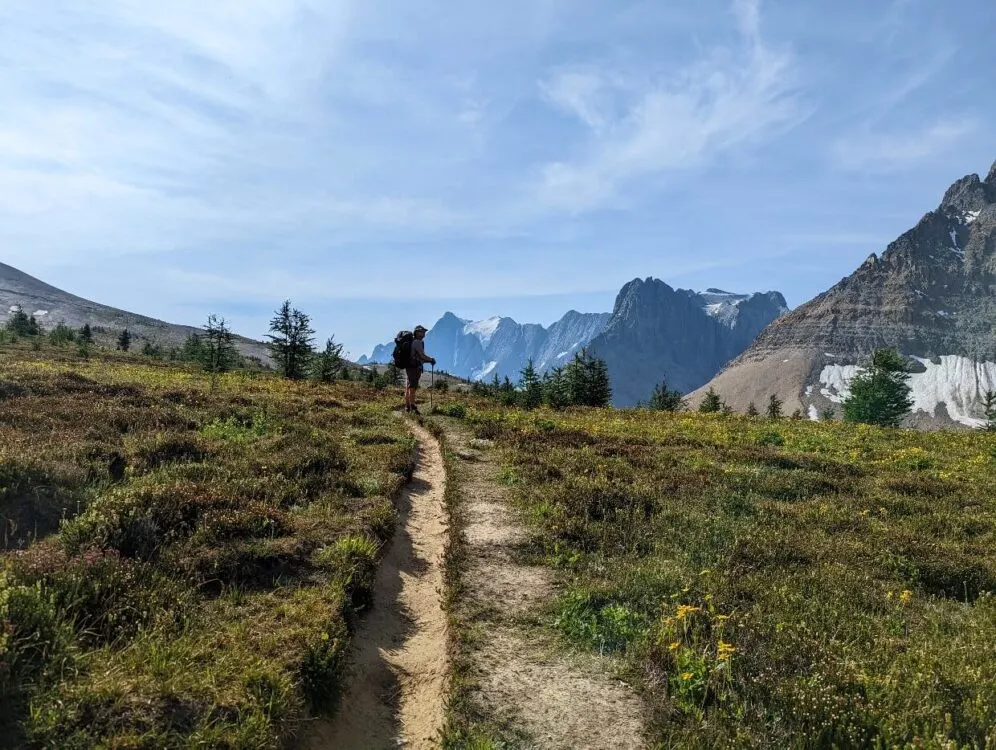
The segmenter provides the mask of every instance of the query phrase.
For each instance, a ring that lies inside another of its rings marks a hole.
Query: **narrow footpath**
[[[413,423],[409,423],[418,441],[417,470],[399,500],[399,518],[395,535],[377,573],[373,606],[358,630],[352,646],[349,683],[334,717],[319,722],[309,732],[300,746],[309,750],[375,750],[400,747],[421,749],[436,747],[445,719],[448,662],[447,619],[441,603],[444,590],[444,559],[447,537],[447,518],[444,502],[446,475],[439,444],[426,430]]]
[[[539,622],[541,607],[556,595],[556,582],[549,568],[522,564],[517,549],[529,536],[497,478],[499,466],[488,441],[475,441],[465,423],[447,419],[438,421],[445,431],[447,447],[460,461],[456,488],[463,531],[462,600],[456,604],[473,634],[461,645],[470,664],[463,681],[470,684],[474,715],[501,729],[504,740],[515,747],[554,749],[628,750],[644,747],[644,704],[632,688],[613,676],[615,664],[607,659],[566,655]]]

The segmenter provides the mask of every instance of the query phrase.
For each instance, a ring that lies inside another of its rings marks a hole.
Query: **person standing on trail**
[[[414,339],[411,345],[411,356],[409,362],[405,368],[406,382],[405,400],[406,404],[406,412],[419,413],[416,402],[416,392],[419,386],[419,382],[423,369],[424,364],[429,363],[434,366],[436,362],[435,358],[427,355],[425,351],[424,340],[427,330],[424,326],[419,325],[414,328]]]

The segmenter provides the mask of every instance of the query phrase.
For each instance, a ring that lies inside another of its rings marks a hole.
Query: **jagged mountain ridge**
[[[128,329],[135,340],[168,346],[181,346],[191,333],[203,333],[198,328],[170,323],[103,305],[63,291],[11,266],[0,263],[0,306],[6,314],[19,308],[29,315],[34,315],[43,328],[50,329],[61,322],[75,329],[87,324],[107,330],[108,341],[113,340],[123,329]],[[236,335],[234,344],[243,355],[268,363],[270,355],[264,343]]]
[[[608,313],[582,313],[572,310],[547,328],[537,324],[520,324],[508,317],[494,317],[480,321],[468,321],[448,311],[431,327],[426,336],[426,350],[437,359],[437,367],[454,375],[470,379],[487,379],[497,374],[500,378],[509,377],[517,381],[520,372],[530,359],[541,373],[564,364],[604,328],[610,317]],[[377,346],[370,357],[360,357],[360,364],[390,361],[393,348],[393,343]]]
[[[635,279],[624,286],[617,297],[612,317],[604,331],[590,343],[592,353],[606,360],[613,389],[613,403],[618,406],[629,406],[648,399],[655,386],[666,378],[670,387],[686,392],[693,390],[709,380],[728,362],[742,352],[763,328],[788,310],[784,297],[778,291],[745,295],[710,289],[703,293],[673,288],[659,279]]]
[[[783,296],[777,292],[738,294],[712,288],[702,292],[673,288],[653,278],[629,282],[618,295],[613,313],[582,313],[572,310],[548,328],[535,324],[520,324],[510,318],[497,316],[481,321],[467,321],[447,311],[426,335],[426,349],[438,360],[438,367],[463,378],[478,379],[509,376],[514,382],[530,358],[540,373],[565,364],[584,346],[607,359],[618,405],[631,405],[648,397],[665,372],[673,386],[690,391],[713,376],[723,365],[742,351],[771,320],[788,310]],[[370,357],[361,357],[360,364],[390,361],[394,344],[377,345]]]
[[[751,400],[760,407],[772,392],[785,400],[788,409],[800,408],[814,418],[842,401],[848,379],[877,347],[895,347],[912,358],[916,423],[939,426],[954,422],[970,426],[979,423],[979,396],[987,389],[996,389],[996,163],[984,181],[975,173],[958,180],[946,191],[938,208],[925,214],[917,225],[892,242],[880,256],[873,254],[847,278],[765,329],[756,342],[710,384],[735,408],[745,408]]]

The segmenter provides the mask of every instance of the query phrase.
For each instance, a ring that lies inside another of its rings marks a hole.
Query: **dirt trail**
[[[441,602],[444,587],[443,558],[446,548],[447,518],[444,506],[445,470],[438,442],[422,427],[411,425],[419,444],[415,475],[399,500],[399,519],[395,535],[377,573],[373,607],[362,623],[352,646],[350,680],[335,717],[317,723],[300,746],[309,750],[334,750],[434,747],[445,718],[447,662],[447,621]]]
[[[468,644],[475,692],[473,697],[477,711],[525,738],[526,747],[561,749],[625,749],[645,747],[643,703],[631,688],[610,675],[613,665],[609,660],[566,658],[550,639],[528,624],[537,607],[555,596],[557,586],[548,568],[519,564],[514,547],[527,539],[527,532],[509,505],[502,486],[496,481],[497,466],[489,448],[474,444],[466,428],[449,424],[447,438],[452,449],[462,458],[460,494],[467,562],[462,582],[467,600],[459,605],[472,613],[479,635]]]

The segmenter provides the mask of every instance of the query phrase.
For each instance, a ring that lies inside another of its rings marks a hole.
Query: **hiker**
[[[416,402],[416,393],[425,362],[436,365],[436,359],[425,354],[424,341],[427,330],[424,326],[419,325],[414,328],[413,335],[403,331],[396,340],[395,361],[398,366],[404,369],[406,376],[405,402],[406,412],[419,413]]]

